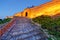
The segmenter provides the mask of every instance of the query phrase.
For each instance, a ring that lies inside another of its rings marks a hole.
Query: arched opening
[[[28,15],[27,11],[25,14],[26,18]]]

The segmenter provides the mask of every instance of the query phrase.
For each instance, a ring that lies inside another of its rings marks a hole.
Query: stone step
[[[21,18],[16,18],[15,23],[15,24],[12,29],[8,32],[7,32],[6,36],[3,37],[2,40],[39,40],[43,38],[45,38],[45,36],[43,32],[41,31],[40,27],[34,24],[32,24],[30,19],[26,18],[23,18],[19,17]]]

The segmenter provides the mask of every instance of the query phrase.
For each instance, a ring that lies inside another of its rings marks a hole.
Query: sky
[[[15,13],[23,11],[25,8],[30,7],[33,5],[34,6],[38,6],[47,2],[52,1],[50,0],[0,0],[0,18],[5,18],[7,16],[13,16]]]

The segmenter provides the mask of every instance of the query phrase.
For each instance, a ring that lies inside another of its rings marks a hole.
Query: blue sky
[[[33,5],[33,6],[37,6],[50,1],[51,0],[0,0],[0,18],[5,18],[7,16],[13,16],[15,13],[23,11],[25,8],[30,7]]]

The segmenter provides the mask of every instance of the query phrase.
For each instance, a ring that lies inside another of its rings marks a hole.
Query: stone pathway
[[[4,34],[3,35],[1,38],[1,40],[47,40],[47,38],[45,34],[44,35],[44,31],[43,33],[40,28],[38,28],[40,27],[34,24],[32,24],[31,20],[27,18],[21,17],[17,17],[14,25],[11,25],[13,26],[9,29],[7,30],[9,31]]]

